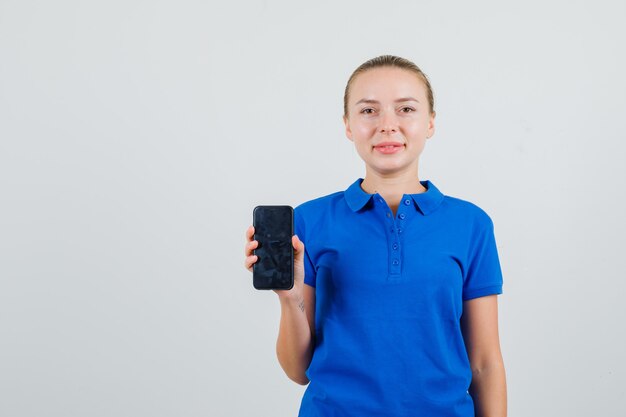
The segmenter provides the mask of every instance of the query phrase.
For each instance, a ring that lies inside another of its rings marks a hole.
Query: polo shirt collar
[[[408,194],[404,194],[413,200],[416,206],[424,215],[428,215],[437,209],[443,200],[444,196],[436,186],[429,180],[419,182],[427,189],[424,193]],[[358,178],[344,191],[344,196],[349,207],[355,212],[363,208],[370,199],[377,194],[368,194],[361,188],[362,178]]]

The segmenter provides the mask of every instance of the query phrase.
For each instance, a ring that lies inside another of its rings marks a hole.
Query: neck
[[[385,177],[377,175],[366,175],[360,186],[367,194],[373,194],[378,193],[384,196],[401,196],[404,194],[414,194],[426,192],[426,188],[421,184],[417,175],[413,176],[397,177]]]

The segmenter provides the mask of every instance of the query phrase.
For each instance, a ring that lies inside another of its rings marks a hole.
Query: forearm
[[[295,298],[291,297],[280,297],[281,309],[281,318],[276,350],[278,359],[281,366],[289,378],[300,384],[305,385],[309,382],[305,374],[311,360],[313,348],[313,341],[304,306],[304,298],[300,296]]]
[[[475,407],[475,417],[506,417],[507,413],[507,394],[505,369],[502,362],[496,362],[481,368],[474,369],[472,381],[469,391],[474,401]]]

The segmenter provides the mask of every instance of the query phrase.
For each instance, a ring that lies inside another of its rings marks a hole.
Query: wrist
[[[282,305],[283,303],[288,305],[293,304],[298,304],[304,300],[303,291],[298,291],[295,287],[290,290],[284,291],[277,291],[277,294]]]

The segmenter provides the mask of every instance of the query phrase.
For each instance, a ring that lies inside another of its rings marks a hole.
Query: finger
[[[296,234],[292,238],[292,242],[295,252],[296,250],[296,255],[300,254],[304,249],[304,244],[299,238]]]
[[[245,249],[244,252],[246,256],[250,256],[252,253],[252,251],[258,247],[258,241],[254,240],[250,242],[249,242],[245,245]]]
[[[245,267],[251,272],[252,272],[252,265],[258,260],[258,256],[254,255],[252,255],[247,257],[244,263]]]
[[[255,229],[253,225],[250,225],[248,229],[246,231],[246,240],[250,241],[251,240],[252,240],[255,230]]]

